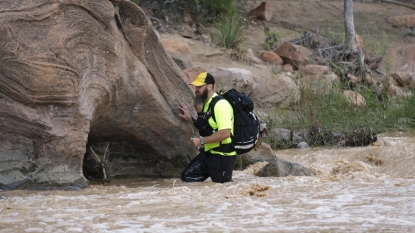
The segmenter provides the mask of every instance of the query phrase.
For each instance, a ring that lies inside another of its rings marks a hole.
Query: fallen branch
[[[395,4],[407,7],[411,9],[415,10],[415,6],[413,5],[400,2],[392,0],[382,0],[382,2],[392,3]]]
[[[376,69],[377,72],[384,75],[386,77],[388,76],[383,72],[378,69]]]
[[[102,161],[99,158],[95,152],[92,148],[92,146],[91,145],[90,149],[93,153],[97,162],[100,164],[103,172],[104,180],[103,178],[103,183],[109,183],[110,181],[109,175],[107,175],[107,172],[105,168],[107,167],[107,166],[106,162],[105,157],[109,144],[108,143],[104,153]]]
[[[92,148],[92,147],[91,145],[90,149],[93,153],[95,157],[97,162],[100,163],[101,163],[101,161],[97,155]]]

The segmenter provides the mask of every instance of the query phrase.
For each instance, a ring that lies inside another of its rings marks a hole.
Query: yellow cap
[[[206,72],[203,72],[199,74],[191,84],[197,86],[202,86],[206,84],[214,84],[215,82],[215,81],[212,75]]]

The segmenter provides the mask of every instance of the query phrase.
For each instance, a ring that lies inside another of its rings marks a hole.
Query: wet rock
[[[298,149],[306,149],[311,147],[305,142],[301,142],[297,144],[296,147]]]
[[[264,177],[284,177],[289,175],[296,176],[311,176],[312,172],[307,168],[299,164],[286,161],[276,158],[275,158],[260,170],[257,174],[257,176]]]
[[[268,162],[276,158],[275,154],[270,145],[266,143],[262,142],[262,143],[257,150],[252,150],[249,152],[245,154],[239,155],[237,155],[237,157],[235,165],[235,169],[240,170],[242,170],[249,166],[258,162]]]
[[[295,143],[301,142],[303,139],[292,131],[287,129],[280,128],[270,129],[270,134],[274,136],[276,140],[280,140],[289,141]]]

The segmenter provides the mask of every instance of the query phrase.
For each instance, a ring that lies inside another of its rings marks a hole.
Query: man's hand
[[[199,147],[201,146],[200,140],[199,136],[198,138],[191,138],[191,142],[192,142],[194,146]]]
[[[179,110],[180,110],[184,113],[183,114],[179,114],[180,117],[184,119],[184,120],[189,122],[191,123],[193,122],[191,116],[190,116],[188,107],[183,103],[181,103],[181,107],[180,105]]]

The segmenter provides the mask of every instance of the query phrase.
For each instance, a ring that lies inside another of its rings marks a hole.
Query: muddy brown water
[[[345,232],[415,232],[415,135],[395,134],[397,135],[380,135],[378,145],[359,148],[320,148],[276,151],[276,155],[280,158],[307,166],[316,174],[311,177],[257,177],[252,174],[265,164],[260,162],[243,171],[234,171],[234,183],[218,184],[207,181],[200,183],[185,183],[177,179],[145,179],[112,181],[109,185],[93,184],[90,188],[79,191],[28,191],[20,190],[0,192],[0,232],[121,232]]]

